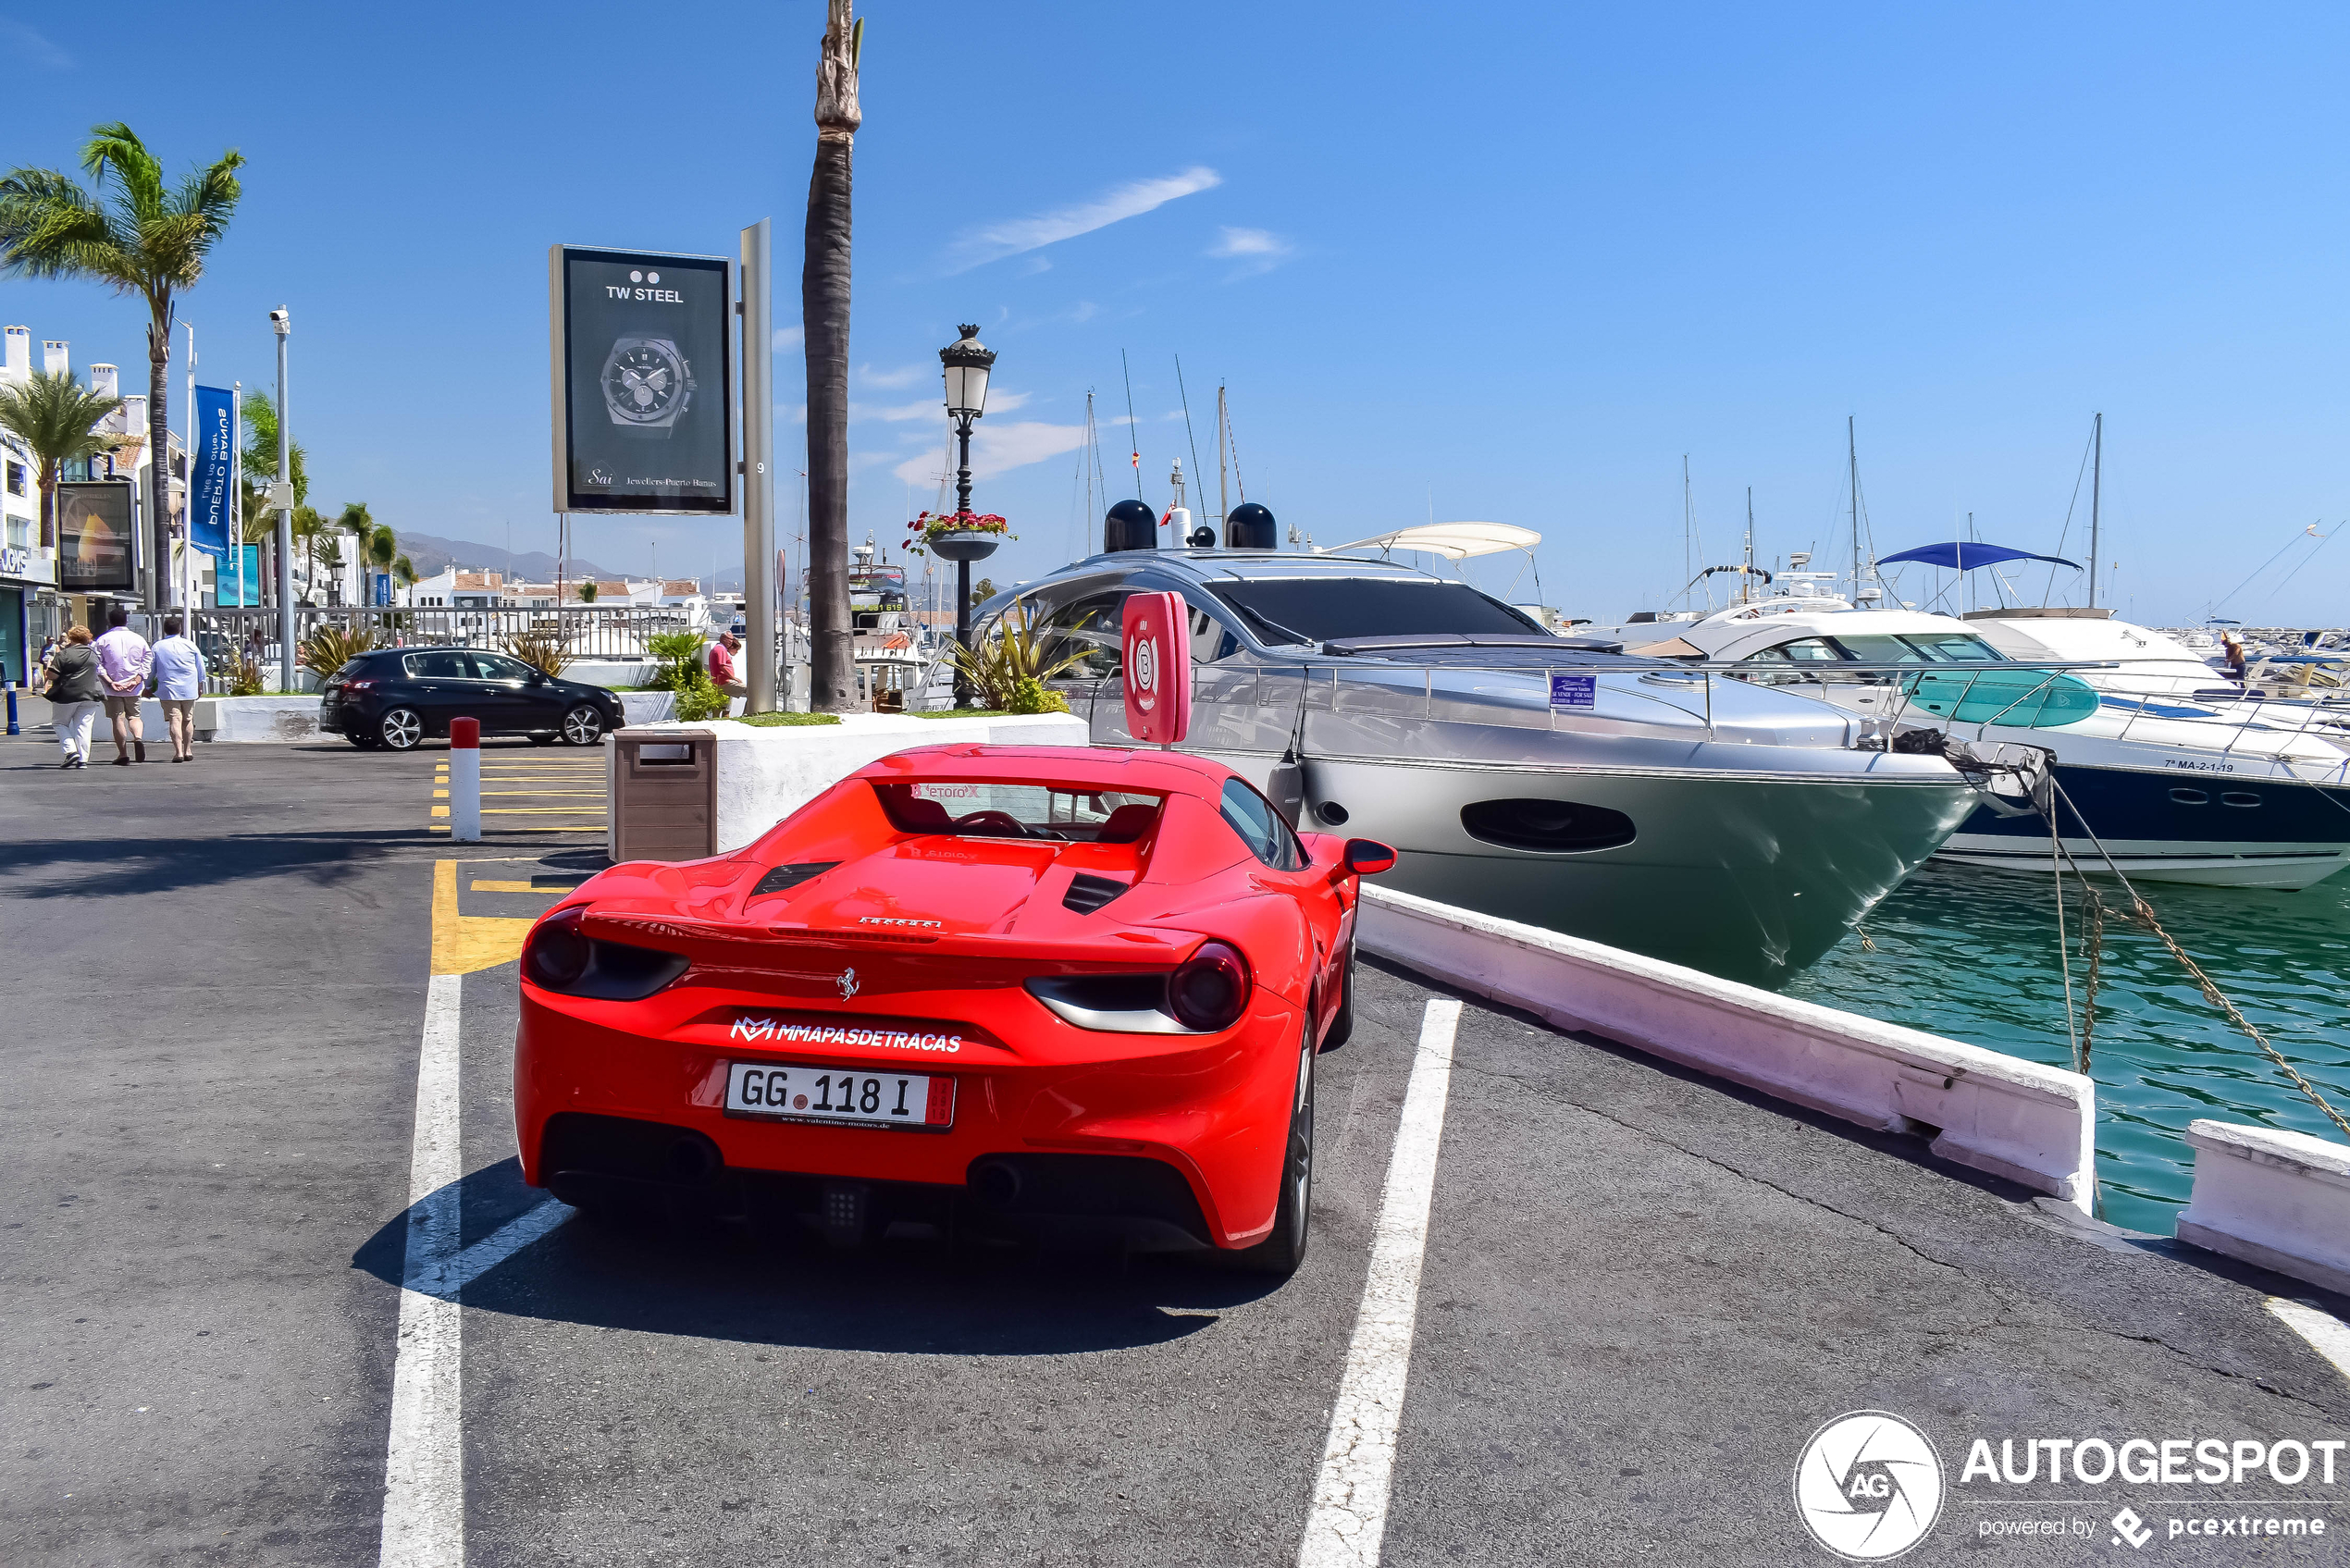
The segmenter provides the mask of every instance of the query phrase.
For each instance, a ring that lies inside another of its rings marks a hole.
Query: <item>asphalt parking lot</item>
[[[198,764],[58,773],[45,739],[0,742],[0,769],[23,829],[0,866],[0,934],[14,954],[0,1121],[0,1308],[8,1327],[0,1407],[0,1561],[14,1563],[1292,1563],[1310,1534],[1334,1406],[1362,1371],[1354,1340],[1407,1093],[1449,997],[1404,971],[1365,965],[1354,1039],[1321,1059],[1312,1255],[1282,1286],[1177,1260],[971,1251],[920,1240],[843,1253],[773,1232],[591,1228],[518,1181],[510,1121],[514,934],[562,888],[603,864],[599,838],[546,832],[455,846],[420,813],[436,760],[320,747],[207,747]],[[1382,1528],[1330,1561],[1436,1563],[1824,1562],[1788,1497],[1799,1451],[1824,1420],[1861,1408],[1900,1413],[1933,1437],[1953,1485],[1916,1562],[1988,1551],[2045,1562],[2111,1559],[2107,1513],[2173,1508],[2160,1488],[1957,1485],[1973,1436],[2350,1436],[2350,1380],[2267,1307],[2284,1281],[2195,1261],[1927,1157],[1916,1143],[1817,1120],[1692,1074],[1471,1003],[1459,1006],[1437,1139]],[[2155,1540],[2167,1561],[2339,1562],[2339,1542]],[[2349,1463],[2335,1488],[2206,1489],[2194,1501],[2297,1500],[2350,1531]],[[1992,1538],[1986,1519],[2094,1515],[2094,1536]],[[449,1149],[419,1151],[424,1104],[457,1130]]]

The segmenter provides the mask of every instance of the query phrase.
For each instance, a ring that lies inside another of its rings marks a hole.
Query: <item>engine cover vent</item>
[[[769,870],[751,891],[750,896],[761,896],[783,893],[811,880],[836,866],[840,862],[807,862],[774,866]]]
[[[1065,907],[1082,914],[1089,914],[1096,911],[1129,889],[1127,884],[1111,879],[1085,873],[1076,873],[1062,901]]]

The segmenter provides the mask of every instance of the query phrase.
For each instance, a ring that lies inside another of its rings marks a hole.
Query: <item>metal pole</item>
[[[764,219],[741,230],[742,278],[740,298],[743,531],[745,614],[748,659],[747,712],[775,712],[777,657],[773,531],[773,408],[772,378],[770,220]]]
[[[292,538],[291,528],[292,496],[291,488],[290,429],[288,415],[288,342],[291,316],[283,306],[271,315],[277,343],[278,371],[277,392],[278,445],[277,484],[280,488],[276,540],[280,657],[280,691],[289,692],[295,690],[295,619],[291,570]]]
[[[958,516],[969,513],[971,490],[970,445],[972,419],[967,414],[958,418],[959,463],[957,481]],[[970,562],[966,560],[957,562],[957,605],[956,634],[958,645],[967,652],[971,645]],[[967,706],[972,698],[972,688],[963,663],[959,660],[955,668],[954,704],[958,709]]]
[[[187,412],[189,426],[183,456],[189,469],[184,493],[187,498],[183,517],[185,542],[180,549],[188,575],[184,584],[175,580],[175,596],[180,608],[192,612],[200,599],[200,574],[192,535],[194,451],[199,438],[196,412],[196,353],[194,326],[182,320],[188,338]],[[167,504],[169,480],[166,477],[165,492]],[[192,619],[182,623],[192,631]]]
[[[2094,420],[2094,448],[2091,561],[2089,564],[2088,591],[2088,608],[2095,608],[2096,600],[2097,558],[2100,546],[2102,432],[2102,412],[2097,412]]]
[[[241,379],[232,383],[232,406],[231,461],[236,470],[232,479],[230,499],[231,513],[231,545],[234,562],[235,602],[240,611],[244,607],[245,592],[242,500],[244,483],[241,468]]]

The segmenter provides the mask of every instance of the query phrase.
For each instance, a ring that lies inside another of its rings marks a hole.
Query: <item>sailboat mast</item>
[[[2088,581],[2088,607],[2096,608],[2101,514],[2102,411],[2094,415],[2093,438],[2092,537]]]
[[[1861,585],[1861,532],[1858,517],[1857,450],[1854,416],[1848,415],[1848,461],[1851,507],[1852,553],[1852,584],[1856,603]]]
[[[1751,599],[1751,580],[1753,573],[1753,515],[1751,486],[1746,491],[1747,524],[1744,545],[1744,571],[1741,575],[1739,602],[1743,604]]]
[[[1228,533],[1229,501],[1229,422],[1226,388],[1219,383],[1218,397],[1218,418],[1219,469],[1219,495],[1218,516],[1219,531]]]
[[[1684,454],[1684,564],[1683,574],[1686,586],[1694,583],[1691,536],[1692,515],[1688,456]],[[1690,608],[1691,587],[1685,586],[1683,609]]]

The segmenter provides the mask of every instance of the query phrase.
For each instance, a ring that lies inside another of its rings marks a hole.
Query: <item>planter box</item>
[[[694,726],[660,722],[635,728],[696,730],[716,736],[716,852],[725,854],[743,847],[842,778],[883,756],[923,746],[962,744],[1086,747],[1089,738],[1086,722],[1069,714],[933,720],[901,716],[849,713],[836,725],[758,727],[718,721]],[[607,741],[608,799],[617,800],[617,780],[611,778],[617,748]],[[608,853],[617,854],[616,837],[608,821]]]

